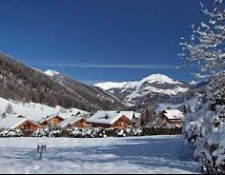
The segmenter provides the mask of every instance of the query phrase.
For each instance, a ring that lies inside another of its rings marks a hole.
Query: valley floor
[[[93,139],[78,139],[56,138],[16,138],[0,139],[0,173],[30,173],[34,174],[39,173],[45,173],[49,174],[60,173],[86,173],[92,173],[96,174],[101,173],[121,173],[125,174],[130,173],[149,173],[194,173],[197,169],[197,163],[190,161],[186,153],[184,144],[179,136],[156,136],[152,137],[117,138]],[[44,142],[47,146],[47,151],[44,155],[43,160],[38,160],[36,150],[37,144]]]

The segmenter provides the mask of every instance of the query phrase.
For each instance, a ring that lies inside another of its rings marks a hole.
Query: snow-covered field
[[[103,173],[121,173],[125,174],[130,173],[149,173],[195,173],[198,167],[196,163],[191,161],[186,153],[186,148],[183,144],[182,139],[178,136],[156,136],[152,137],[117,138],[93,139],[79,139],[57,138],[8,138],[0,139],[0,172],[3,173],[46,173],[50,174],[59,173],[85,173],[83,174],[92,173],[96,174]],[[43,142],[47,144],[47,151],[44,155],[43,160],[38,160],[36,150],[37,144]]]

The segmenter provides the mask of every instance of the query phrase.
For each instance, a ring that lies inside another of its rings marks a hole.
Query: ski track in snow
[[[43,173],[52,174],[62,174],[69,173],[74,174],[78,173],[87,174],[91,173],[96,174],[108,173],[123,174],[133,173],[138,174],[161,173],[165,174],[172,173],[194,173],[197,169],[197,163],[190,160],[185,152],[186,148],[180,136],[155,136],[151,137],[142,137],[120,138],[89,139],[59,138],[4,138],[0,139],[0,172],[13,174],[14,173],[23,174],[21,173],[31,174]],[[38,160],[36,150],[37,144],[41,142],[47,143],[47,151],[44,155],[43,160]]]

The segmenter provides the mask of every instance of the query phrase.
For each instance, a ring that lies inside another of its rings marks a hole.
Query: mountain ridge
[[[149,76],[144,78],[139,81],[121,82],[122,83],[116,82],[112,82],[98,83],[93,86],[99,87],[111,93],[115,96],[122,100],[125,105],[129,106],[133,106],[142,105],[143,103],[151,101],[151,102],[156,101],[160,96],[165,98],[177,95],[177,94],[186,92],[189,88],[189,85],[185,83],[172,79],[165,75],[161,74],[153,74]]]

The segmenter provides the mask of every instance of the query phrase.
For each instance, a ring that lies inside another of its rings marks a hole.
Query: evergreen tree
[[[144,121],[145,116],[143,115],[142,115],[140,123],[140,126],[143,127],[145,126],[145,119]]]

